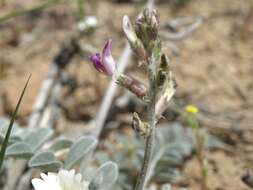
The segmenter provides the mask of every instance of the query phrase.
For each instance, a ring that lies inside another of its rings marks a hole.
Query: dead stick
[[[78,53],[79,49],[76,39],[71,39],[65,43],[58,54],[54,59],[54,60],[49,69],[47,77],[43,83],[35,102],[33,109],[33,110],[29,119],[28,126],[31,129],[38,127],[39,124],[46,106],[47,106],[49,98],[51,94],[53,88],[59,78],[60,74],[67,64],[70,62],[74,55]]]

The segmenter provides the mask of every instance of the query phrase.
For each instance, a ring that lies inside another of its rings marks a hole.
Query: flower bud
[[[126,14],[123,18],[123,30],[127,38],[130,43],[130,44],[134,44],[136,43],[138,39],[134,29],[128,16]]]
[[[124,87],[130,91],[137,96],[141,98],[142,98],[146,95],[147,91],[145,86],[139,81],[129,76],[125,75],[120,75],[117,80],[117,83],[120,85]]]
[[[141,60],[146,60],[147,57],[145,49],[141,41],[137,36],[135,31],[130,21],[128,16],[126,14],[123,18],[123,30],[133,50],[137,57]]]
[[[169,67],[168,64],[169,66],[169,61],[165,54],[162,54],[161,58],[161,62],[157,73],[157,86],[160,88],[162,88],[164,84],[168,78]]]
[[[167,108],[169,104],[170,101],[175,93],[176,89],[176,82],[173,76],[171,71],[169,69],[166,74],[166,79],[163,84],[164,85],[160,86],[160,91],[158,95],[158,102],[157,100],[155,111],[156,109],[156,115],[160,116]]]
[[[161,59],[160,67],[161,69],[166,71],[168,69],[169,61],[168,57],[164,54],[162,54]]]
[[[153,9],[152,11],[151,20],[151,26],[152,28],[157,30],[159,25],[158,14],[157,15],[157,10]]]
[[[145,122],[142,122],[137,113],[135,111],[133,114],[132,127],[136,132],[145,138],[149,136],[151,131],[149,124]]]
[[[151,40],[156,40],[158,36],[158,25],[159,25],[157,13],[156,9],[151,11],[150,9],[146,8],[141,15],[139,15],[136,21],[136,25],[137,27],[136,31],[137,35],[141,40],[143,42],[144,46]]]

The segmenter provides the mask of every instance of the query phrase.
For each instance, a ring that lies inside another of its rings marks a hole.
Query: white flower
[[[85,181],[86,180],[82,181],[82,176],[80,173],[76,174],[75,175],[75,170],[68,171],[66,170],[61,170],[57,173],[59,174],[53,173],[48,173],[47,175],[43,173],[41,173],[41,178],[43,179],[37,179],[39,178],[32,179],[32,184],[35,189],[36,190],[88,190],[89,182]]]

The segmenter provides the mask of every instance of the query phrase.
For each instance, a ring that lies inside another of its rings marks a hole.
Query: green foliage
[[[89,151],[93,149],[97,143],[97,140],[93,137],[81,137],[77,142],[72,145],[70,149],[64,164],[64,167],[67,169],[73,168],[72,167],[80,162],[84,157],[86,155],[90,152]]]
[[[109,161],[105,163],[98,169],[90,183],[89,188],[91,190],[105,190],[112,189],[112,185],[116,182],[118,175],[118,166],[114,163]]]
[[[26,159],[28,160],[28,166],[33,168],[37,168],[47,172],[56,172],[63,167],[67,169],[71,169],[75,166],[79,166],[84,160],[86,161],[89,156],[90,151],[97,145],[97,141],[94,137],[88,136],[84,136],[80,137],[77,141],[73,142],[73,141],[64,137],[60,137],[52,142],[49,146],[41,146],[44,144],[51,138],[53,134],[53,130],[49,128],[36,129],[32,131],[28,130],[29,129],[19,127],[17,124],[14,124],[15,127],[10,136],[11,141],[8,145],[6,152],[6,156],[10,157]],[[115,163],[108,161],[108,157],[102,161],[103,165],[96,170],[96,166],[88,161],[84,162],[85,166],[86,176],[90,176],[93,174],[91,180],[91,188],[95,190],[104,190],[111,189],[113,185],[116,181],[118,177],[118,167]],[[6,119],[0,117],[0,137],[6,130],[6,124],[8,123]],[[60,152],[65,153],[64,160],[59,160],[56,155]],[[89,171],[93,171],[90,174]]]
[[[58,139],[50,146],[50,150],[54,152],[56,152],[64,149],[68,149],[72,146],[73,142],[71,140],[64,137],[62,137]]]
[[[31,131],[27,129],[21,129],[21,128],[16,126],[16,130],[21,131],[20,132],[19,136],[17,133],[16,139],[18,139],[18,140],[9,145],[6,152],[6,156],[9,156],[19,158],[29,158],[34,155],[39,148],[50,138],[51,138],[53,134],[53,130],[50,128],[41,128]],[[26,135],[24,138],[24,133],[26,133]],[[22,130],[24,131],[22,132],[21,132]]]
[[[169,184],[164,184],[161,189],[162,190],[171,190],[171,185]]]
[[[156,141],[155,151],[152,158],[151,165],[153,165],[153,172],[150,180],[154,180],[162,183],[166,183],[172,181],[181,174],[179,173],[177,168],[183,164],[186,158],[190,156],[194,152],[195,144],[194,135],[192,129],[188,128],[184,128],[180,123],[174,123],[170,125],[165,124],[161,125],[157,128]],[[112,154],[107,154],[103,151],[98,151],[95,155],[95,160],[100,164],[108,160],[114,161],[118,164],[120,173],[116,185],[115,189],[120,190],[129,190],[133,188],[132,185],[136,179],[136,174],[140,169],[144,152],[143,149],[143,143],[135,137],[131,137],[120,134],[115,132],[112,136],[112,141],[116,143],[106,142],[102,142]],[[223,143],[217,139],[210,135],[206,134],[207,136],[206,147],[222,147]]]
[[[64,166],[69,169],[73,167],[74,165],[78,165],[82,159],[87,156],[90,150],[93,149],[97,142],[97,140],[92,137],[82,137],[75,142],[69,139],[62,137],[57,139],[49,146],[42,148],[42,145],[46,143],[53,135],[53,130],[50,128],[43,128],[35,129],[31,131],[29,129],[20,127],[16,124],[14,124],[15,127],[13,131],[10,136],[10,142],[7,147],[6,152],[6,156],[10,157],[28,159],[29,161],[29,166],[32,167],[39,168],[46,171],[55,171],[62,166]],[[63,150],[67,150],[67,153],[65,162],[59,161],[55,156],[59,152]],[[6,119],[0,118],[0,137],[5,132],[7,123]]]
[[[10,144],[15,142],[20,141],[23,136],[23,130],[17,126],[18,125],[14,122],[13,124],[11,133],[9,139],[8,143]],[[2,144],[4,140],[5,136],[5,135],[7,132],[10,120],[6,118],[1,117],[0,120],[0,144]]]
[[[32,131],[29,135],[28,134],[24,140],[24,142],[28,144],[32,150],[33,151],[37,150],[40,147],[50,138],[51,138],[53,134],[53,130],[50,128],[39,128],[39,129]]]
[[[46,171],[54,171],[54,172],[58,171],[62,164],[59,160],[58,162],[56,158],[53,153],[54,152],[47,151],[45,152],[41,152],[36,154],[30,159],[29,164],[28,162],[29,167],[39,168]]]
[[[33,155],[33,151],[32,150],[28,144],[24,142],[17,142],[13,144],[8,147],[6,151],[6,156],[9,157],[23,158],[29,158]]]

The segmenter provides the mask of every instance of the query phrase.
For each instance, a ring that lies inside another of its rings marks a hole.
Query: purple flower
[[[112,76],[116,68],[114,59],[113,58],[111,52],[112,41],[111,39],[107,41],[103,49],[102,54],[102,55],[98,53],[93,54],[89,56],[90,61],[91,61],[96,69],[100,72],[105,74],[109,76]]]

